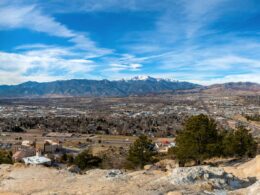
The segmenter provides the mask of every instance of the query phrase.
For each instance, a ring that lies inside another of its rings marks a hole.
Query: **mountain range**
[[[176,81],[167,79],[158,79],[150,77],[144,76],[139,77],[135,77],[131,79],[127,80],[119,80],[115,81],[103,80],[94,80],[78,79],[58,81],[40,83],[38,82],[26,82],[21,84],[15,85],[0,85],[0,97],[3,98],[34,97],[79,97],[83,96],[90,97],[122,97],[136,95],[143,95],[159,93],[163,93],[187,90],[199,89],[202,90],[212,90],[216,89],[219,91],[220,89],[224,90],[229,89],[249,90],[260,91],[260,86],[259,84],[247,82],[219,84],[207,87],[193,83]]]

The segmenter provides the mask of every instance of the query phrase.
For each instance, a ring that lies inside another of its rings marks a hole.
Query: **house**
[[[171,142],[167,140],[163,140],[163,141],[155,143],[155,147],[154,147],[156,151],[158,151],[160,153],[167,153],[169,149],[176,146],[175,142]]]
[[[26,141],[24,141],[20,144],[14,144],[13,147],[13,153],[14,153],[12,157],[12,158],[14,162],[18,162],[22,160],[23,158],[27,157],[34,156],[36,152],[35,147],[35,142],[33,142],[25,140]]]
[[[58,151],[62,148],[61,144],[53,141],[51,140],[45,140],[43,147],[43,152],[46,153],[54,153]]]
[[[29,148],[23,148],[17,151],[13,154],[12,158],[14,162],[18,162],[22,160],[23,158],[27,157],[34,156],[36,151],[35,152],[35,148],[31,147],[27,147]]]

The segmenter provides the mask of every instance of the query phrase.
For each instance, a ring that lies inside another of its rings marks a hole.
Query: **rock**
[[[171,192],[168,192],[167,195],[182,195],[183,193],[179,191],[175,191]]]
[[[144,170],[149,170],[154,166],[152,165],[145,165],[144,168]]]
[[[207,186],[206,188],[215,189],[237,189],[249,184],[248,180],[241,180],[233,176],[232,174],[228,174],[221,168],[206,166],[198,166],[194,167],[186,167],[176,168],[172,171],[170,176],[169,177],[171,183],[175,185],[196,185],[200,186],[204,188],[203,186]],[[210,184],[208,187],[209,182]]]
[[[156,166],[163,170],[168,170],[166,171],[170,170],[175,169],[173,168],[177,167],[177,165],[175,161],[176,160],[165,159],[163,160],[162,160],[156,163],[155,166]]]
[[[109,170],[106,175],[106,178],[117,178],[121,176],[123,176],[123,172],[121,170],[117,170],[116,169],[112,170]]]
[[[80,169],[77,165],[73,165],[69,167],[68,166],[67,170],[73,173],[80,173],[81,170]]]
[[[255,195],[259,195],[260,193],[260,182],[259,180],[252,185],[246,188],[239,189],[234,191],[229,192],[228,195],[246,195],[244,194],[252,195],[250,194]]]

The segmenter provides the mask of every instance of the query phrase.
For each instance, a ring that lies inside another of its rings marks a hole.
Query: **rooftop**
[[[52,161],[50,159],[43,156],[31,156],[33,157],[29,157],[23,158],[23,160],[25,163],[26,164],[35,164],[35,165],[49,163]]]

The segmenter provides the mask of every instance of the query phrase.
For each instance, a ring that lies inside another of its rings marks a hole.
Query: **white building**
[[[27,165],[51,165],[51,159],[47,158],[43,156],[31,156],[33,157],[29,157],[23,158],[24,163]]]

